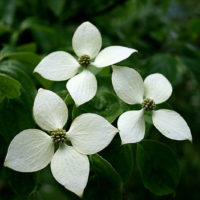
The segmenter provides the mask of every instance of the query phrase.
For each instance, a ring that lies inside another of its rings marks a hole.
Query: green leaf
[[[26,18],[21,24],[20,27],[20,31],[22,32],[26,30],[30,30],[33,35],[35,39],[34,40],[38,45],[38,46],[42,48],[44,52],[50,52],[54,50],[55,51],[56,46],[62,42],[63,42],[61,35],[61,32],[59,32],[58,33],[57,28],[51,26],[49,22],[48,23],[41,19],[36,18],[32,17],[28,17],[30,18]],[[58,48],[60,48],[59,46]],[[52,42],[49,42],[50,41]]]
[[[34,77],[36,78],[38,82],[41,86],[42,87],[46,89],[47,89],[51,90],[52,88],[52,84],[53,86],[54,82],[43,78],[40,74],[36,73],[34,73]]]
[[[90,156],[91,170],[90,179],[84,195],[84,199],[88,199],[103,200],[101,199],[108,200],[121,200],[122,198],[122,181],[119,175],[108,161],[107,162],[104,158],[97,154]]]
[[[37,172],[36,173],[36,178],[37,178],[35,187],[29,195],[29,196],[28,200],[54,200],[57,198],[60,200],[80,200],[80,198],[72,192],[66,189],[60,184],[56,181],[51,172],[50,166],[48,166],[43,169]],[[47,188],[48,186],[48,190]]]
[[[21,85],[18,81],[11,77],[5,74],[1,73],[0,74],[0,96],[10,98],[8,99],[13,99],[18,97],[18,95],[19,97],[21,93],[20,91]]]
[[[14,136],[21,131],[28,128],[34,128],[35,124],[32,115],[32,109],[33,103],[36,93],[36,89],[32,80],[30,76],[22,70],[22,64],[12,61],[5,61],[0,64],[0,73],[3,73],[17,80],[21,85],[21,96],[16,99],[4,101],[3,102],[0,106],[0,133],[7,143],[9,143]]]
[[[36,44],[34,43],[26,43],[28,44],[24,44],[20,46],[19,46],[16,48],[18,52],[31,52],[35,53],[36,51]]]
[[[108,160],[120,175],[124,183],[128,182],[131,176],[133,168],[134,160],[133,162],[134,157],[132,147],[132,145],[130,144],[121,145],[121,140],[119,137],[115,137],[109,146],[104,150],[101,153],[106,160]]]
[[[138,166],[144,186],[156,195],[166,195],[175,192],[175,190],[180,178],[180,166],[177,158],[173,151],[166,145],[159,142],[153,141],[149,140],[151,141],[143,141],[138,144],[137,145],[137,155],[136,157]]]
[[[1,180],[4,185],[4,188],[6,185],[8,189],[9,187],[9,197],[13,197],[13,196],[15,197],[10,199],[26,199],[29,195],[34,189],[36,182],[36,177],[34,173],[20,173],[7,168],[3,168],[0,172]],[[4,200],[5,199],[8,198],[8,194],[4,196],[6,197],[4,198],[2,196],[3,192],[1,195],[1,196]]]
[[[4,47],[0,52],[0,60],[7,59],[15,59],[22,62],[28,66],[27,68],[31,70],[31,73],[38,62],[40,61],[41,57],[34,53],[34,45],[32,44],[26,44],[28,45],[23,45],[16,48]]]

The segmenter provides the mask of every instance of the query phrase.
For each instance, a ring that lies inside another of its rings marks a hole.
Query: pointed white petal
[[[97,90],[97,82],[96,78],[90,71],[86,70],[84,70],[79,74],[74,77],[67,82],[67,88],[69,92],[76,104],[78,106],[87,102],[92,99],[95,95]]]
[[[122,144],[131,143],[135,143],[140,141],[144,138],[145,132],[145,125],[143,109],[138,111],[128,111],[124,113],[119,117],[118,122],[118,126],[119,132],[122,142]]]
[[[81,153],[86,154],[93,154],[98,152],[105,148],[111,141],[115,135],[118,131],[115,127],[114,127],[106,120],[102,117],[96,114],[86,113],[88,114],[83,114],[76,118],[73,122],[67,135],[75,149]]]
[[[154,126],[165,136],[171,139],[178,140],[188,140],[192,141],[192,137],[190,129],[187,124],[185,120],[176,112],[171,110],[161,109],[160,110],[154,111],[153,114],[152,118]]]
[[[97,56],[93,64],[95,66],[100,68],[103,67],[109,66],[117,63],[121,61],[126,59],[127,58],[133,53],[137,51],[137,50],[130,48],[119,46],[111,46],[106,48],[105,48],[102,50],[100,52]]]
[[[51,170],[53,175],[55,179],[67,189],[73,192],[79,196],[82,196],[84,190],[88,181],[89,171],[89,161],[86,155],[83,155],[77,152],[73,147],[64,145],[60,147],[59,148],[53,157],[51,163]]]
[[[113,66],[112,81],[113,86],[115,91],[119,98],[120,98],[125,102],[129,104],[131,104],[142,103],[143,99],[144,91],[144,86],[142,78],[139,73],[135,70],[127,67],[121,67]]]
[[[102,40],[101,35],[99,31],[94,25],[89,22],[84,22],[77,28],[73,36],[72,41],[73,48],[75,52],[79,57],[83,55],[87,55],[91,57],[89,58],[94,58],[98,53],[101,48],[102,42]]]
[[[52,53],[51,53],[42,59],[41,61],[36,67],[34,71],[35,72],[39,73],[41,76],[47,79],[55,81],[59,81],[66,80],[74,76],[77,72],[80,65],[73,56],[66,52],[62,51],[57,51]]]
[[[66,105],[64,102],[58,95],[51,91],[43,89],[39,89],[35,99],[33,109],[33,113],[35,121],[41,128],[45,130],[50,131],[60,128],[61,130],[67,121],[68,117],[68,110]]]
[[[11,142],[9,146],[7,155],[5,159],[4,166],[8,167],[14,170],[21,172],[32,172],[40,170],[47,166],[50,162],[54,153],[54,145],[50,136],[48,136],[45,132],[35,129],[28,129],[21,132],[17,135],[14,138]]]
[[[172,91],[172,87],[169,81],[161,74],[155,73],[157,74],[152,74],[146,77],[145,81],[144,79],[145,93],[145,97],[148,98],[153,99],[156,104],[162,103],[163,102],[167,100],[171,95]]]

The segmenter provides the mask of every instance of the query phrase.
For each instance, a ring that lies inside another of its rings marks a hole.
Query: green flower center
[[[50,132],[52,138],[54,143],[57,144],[65,143],[65,142],[67,139],[66,135],[66,131],[62,129],[57,129],[55,130]]]
[[[144,99],[144,100],[142,104],[142,107],[144,110],[150,112],[148,111],[153,111],[155,109],[156,105],[154,101],[151,99],[148,98]]]
[[[90,60],[91,61],[89,56],[87,55],[82,55],[78,60],[79,64],[84,67],[86,67],[90,64]]]

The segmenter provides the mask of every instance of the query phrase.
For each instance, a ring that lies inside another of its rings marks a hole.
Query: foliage
[[[193,137],[193,145],[186,141],[181,142],[165,139],[152,125],[147,115],[146,139],[136,145],[127,144],[122,146],[118,135],[116,136],[110,145],[99,154],[90,156],[91,169],[90,178],[83,199],[102,199],[116,200],[125,199],[129,200],[136,199],[188,199],[195,200],[199,199],[200,171],[200,142],[198,134],[200,121],[199,109],[200,105],[200,17],[200,6],[197,0],[147,0],[139,1],[135,0],[79,1],[60,0],[56,1],[52,0],[43,1],[35,0],[0,0],[0,7],[0,107],[0,199],[33,199],[37,200],[44,199],[66,199],[73,200],[78,198],[54,181],[49,169],[45,169],[39,172],[31,174],[19,173],[3,167],[3,164],[9,143],[17,133],[25,129],[36,127],[32,115],[32,108],[37,89],[41,87],[52,90],[60,95],[67,102],[71,120],[82,113],[90,112],[100,114],[115,125],[120,114],[134,107],[122,102],[116,95],[111,84],[111,71],[107,68],[96,74],[99,87],[96,97],[89,102],[77,108],[68,95],[64,82],[52,82],[44,79],[37,74],[33,74],[33,70],[42,57],[53,51],[62,50],[72,53],[71,42],[73,31],[82,21],[90,21],[98,27],[103,36],[103,46],[114,45],[123,45],[137,49],[138,53],[119,64],[131,67],[138,70],[144,77],[152,73],[159,72],[166,76],[173,85],[174,90],[168,104],[163,104],[162,107],[171,107],[182,115],[186,120],[191,128]]]

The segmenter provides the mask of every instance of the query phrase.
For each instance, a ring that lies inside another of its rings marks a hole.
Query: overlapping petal
[[[162,103],[163,102],[167,100],[171,95],[172,91],[172,87],[170,82],[161,74],[155,73],[157,74],[152,74],[146,77],[146,78],[144,81],[145,93],[145,97],[148,98],[153,99],[156,104]]]
[[[71,79],[67,82],[67,88],[69,92],[76,104],[78,106],[85,103],[90,100],[95,96],[97,89],[97,82],[96,78],[91,72],[87,70],[83,70],[82,72]]]
[[[129,104],[131,104],[142,103],[143,99],[144,91],[144,86],[142,78],[139,73],[135,70],[127,67],[121,67],[113,66],[112,81],[113,86],[115,91],[119,98],[120,98],[125,102]]]
[[[77,28],[73,36],[72,41],[72,45],[75,52],[79,57],[83,55],[87,55],[91,57],[89,58],[94,58],[98,53],[101,48],[102,42],[102,40],[101,35],[99,31],[94,25],[89,22],[84,22]]]
[[[122,144],[131,143],[135,143],[140,141],[144,138],[145,132],[145,126],[144,115],[144,111],[142,110],[138,110],[140,111],[128,111],[124,113],[119,117],[118,122],[118,126],[119,132],[122,142]]]
[[[192,137],[190,129],[187,124],[185,120],[176,112],[171,110],[163,109],[159,109],[161,110],[154,111],[153,114],[152,118],[154,126],[165,136],[171,139],[178,140],[188,140],[192,141]]]
[[[95,60],[92,64],[95,66],[100,68],[103,67],[109,66],[117,63],[123,60],[124,60],[129,57],[132,53],[136,52],[138,51],[134,49],[121,46],[112,46],[105,48],[102,50],[100,52],[95,59]]]
[[[52,53],[51,53],[42,59],[41,61],[36,67],[34,71],[38,73],[45,78],[54,81],[61,81],[66,80],[74,76],[77,72],[80,65],[74,57],[68,53],[63,51],[57,51]]]
[[[74,148],[81,153],[86,154],[93,154],[98,152],[105,148],[111,141],[115,135],[118,131],[115,127],[114,127],[106,120],[102,117],[96,114],[86,113],[88,114],[83,114],[77,117],[73,122],[67,135],[68,135],[69,138]]]
[[[45,130],[50,131],[60,128],[61,130],[67,121],[68,117],[68,110],[66,105],[64,102],[58,95],[51,91],[43,89],[39,89],[34,102],[33,111],[34,118],[36,122],[41,128]]]
[[[89,161],[86,155],[83,155],[79,153],[72,147],[65,145],[64,145],[58,149],[52,159],[51,164],[51,170],[53,175],[55,179],[67,189],[73,192],[79,196],[82,196],[84,189],[86,186],[88,180],[89,172]]]
[[[47,166],[50,162],[54,153],[54,145],[52,141],[51,137],[42,131],[35,129],[28,129],[21,132],[17,135],[14,138],[11,142],[9,146],[7,155],[5,160],[4,165],[5,166],[20,172],[32,172],[40,170]]]

